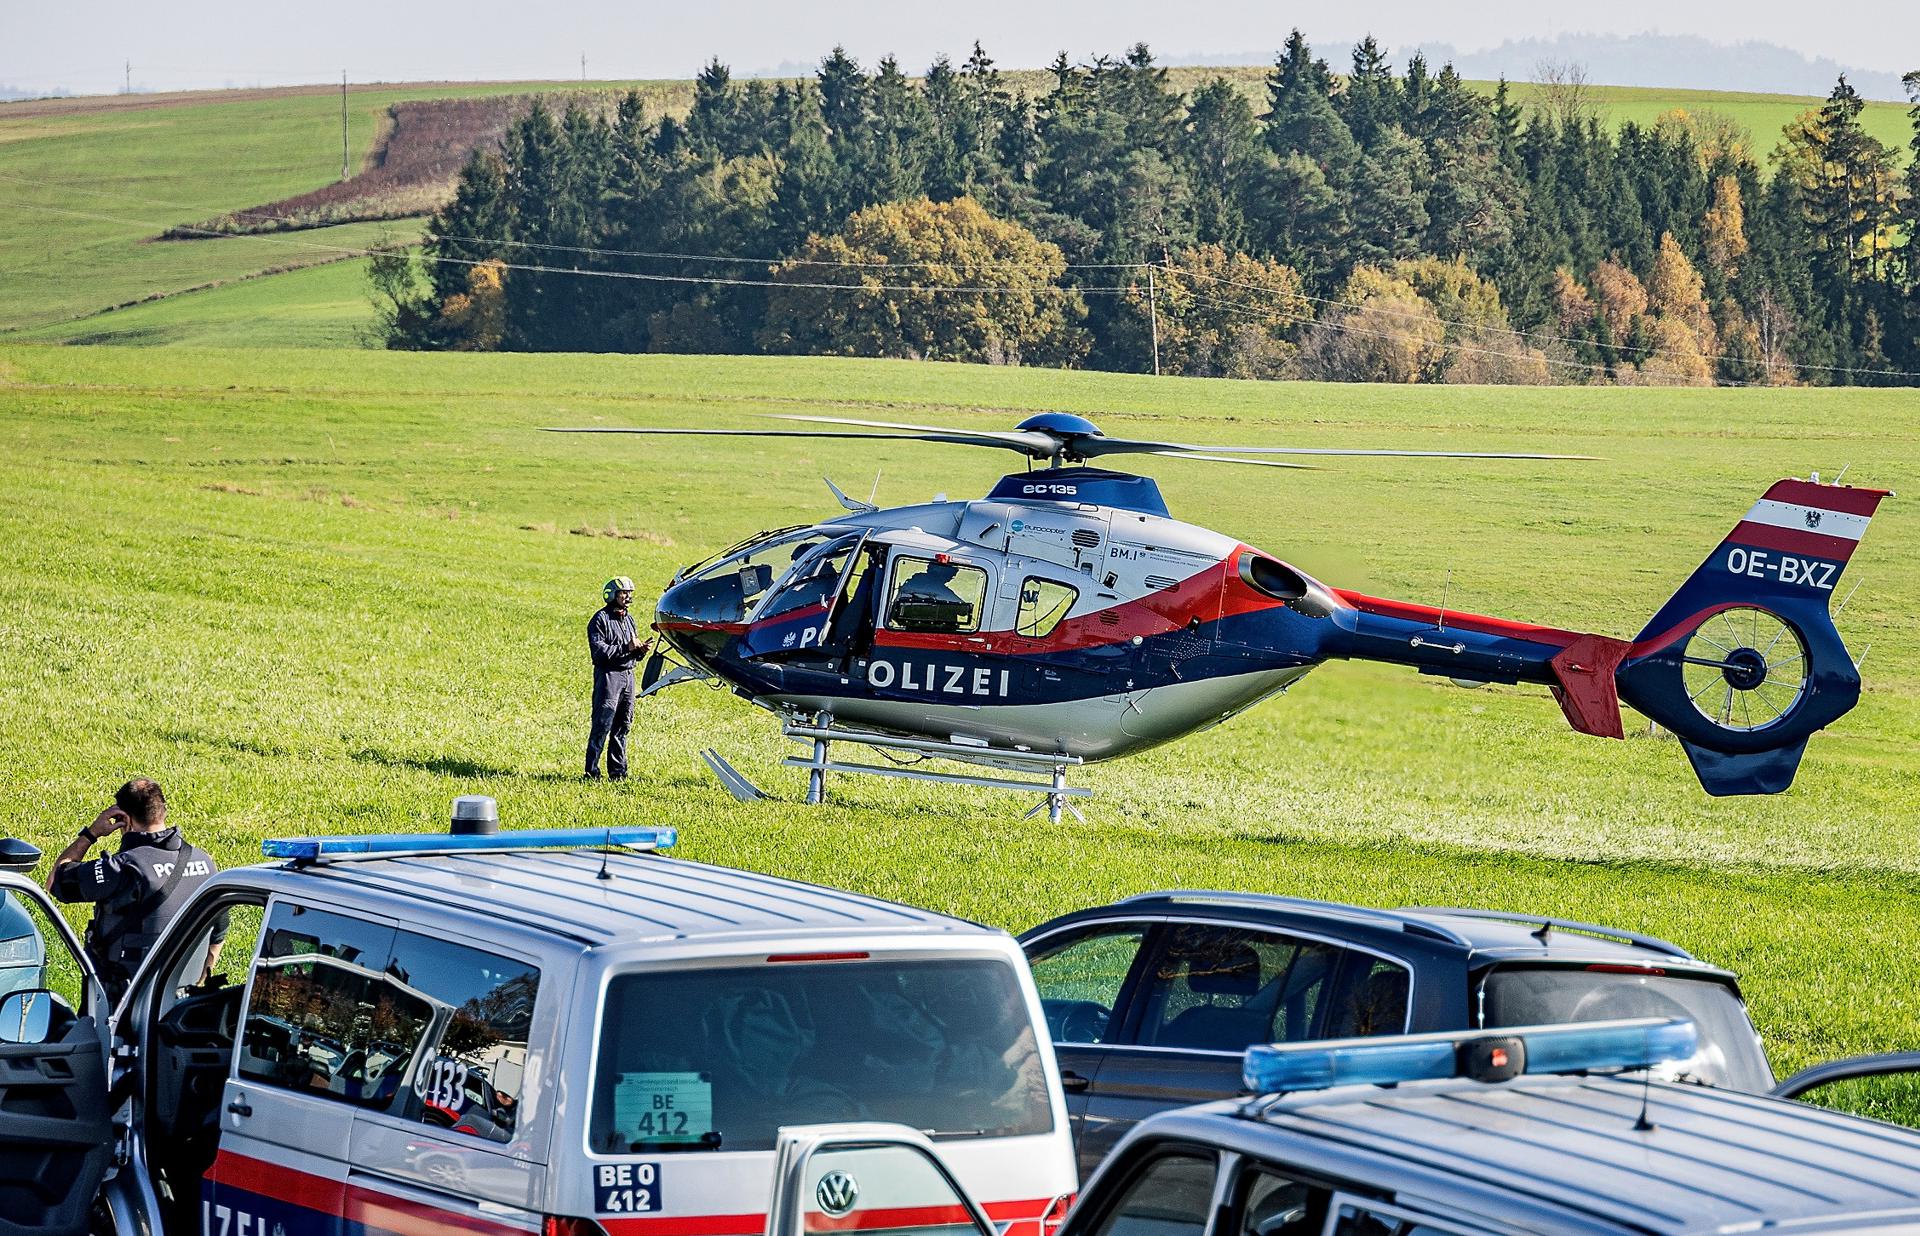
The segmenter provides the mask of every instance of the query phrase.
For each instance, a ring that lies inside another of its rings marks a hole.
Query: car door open
[[[1778,1084],[1772,1092],[1775,1096],[1813,1103],[1910,1127],[1920,1127],[1920,1051],[1905,1051],[1851,1057],[1830,1061],[1801,1070]]]
[[[0,850],[0,920],[8,924],[0,1003],[0,1232],[10,1236],[80,1236],[87,1231],[90,1208],[114,1152],[107,1069],[108,1009],[103,991],[74,934],[41,889],[16,872],[31,868],[39,853],[15,841]]]
[[[781,1128],[777,1136],[774,1183],[765,1236],[813,1236],[857,1230],[867,1236],[937,1232],[942,1236],[998,1236],[998,1227],[953,1176],[928,1137],[905,1125],[884,1123],[842,1123]]]

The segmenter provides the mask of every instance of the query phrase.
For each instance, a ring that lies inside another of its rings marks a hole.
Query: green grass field
[[[765,713],[715,691],[680,687],[641,709],[634,781],[616,788],[575,781],[587,710],[583,625],[610,574],[657,589],[674,568],[754,530],[832,513],[821,473],[892,503],[985,492],[1001,461],[941,446],[607,441],[536,433],[553,424],[749,424],[758,412],[809,412],[1000,427],[1039,407],[1081,411],[1116,429],[1200,440],[1459,448],[1548,447],[1605,456],[1599,463],[1365,461],[1299,474],[1153,461],[1175,512],[1269,548],[1336,584],[1437,603],[1451,570],[1450,606],[1630,636],[1773,478],[1810,469],[1907,490],[1920,450],[1911,393],[1867,390],[1635,390],[1336,387],[816,359],[422,355],[311,350],[88,349],[0,345],[0,654],[7,694],[0,716],[0,828],[55,849],[133,773],[161,779],[183,824],[225,863],[246,862],[269,834],[437,828],[456,793],[494,794],[509,825],[677,824],[684,855],[847,885],[1019,929],[1069,908],[1160,885],[1244,887],[1381,904],[1438,902],[1545,911],[1657,932],[1739,971],[1781,1071],[1843,1052],[1915,1047],[1920,1031],[1920,858],[1913,836],[1920,737],[1920,520],[1906,499],[1883,507],[1848,577],[1863,584],[1840,623],[1855,652],[1871,644],[1861,707],[1812,742],[1795,788],[1771,799],[1709,800],[1675,745],[1630,722],[1625,743],[1572,734],[1542,690],[1462,690],[1385,667],[1336,664],[1217,730],[1084,775],[1096,792],[1086,824],[1025,825],[1008,795],[841,779],[827,809],[807,810]],[[712,743],[782,801],[738,806],[695,762]]]
[[[360,341],[371,313],[353,260],[326,274],[274,274],[257,284],[234,284],[267,271],[337,261],[381,237],[417,235],[418,223],[348,225],[283,235],[152,243],[162,230],[325,186],[339,176],[339,96],[325,87],[16,104],[0,104],[0,339],[224,346],[342,346]],[[1761,157],[1774,148],[1781,126],[1818,99],[1599,86],[1593,93],[1609,122],[1649,122],[1672,107],[1721,110],[1749,127]],[[355,87],[350,97],[350,148],[355,167],[364,159],[388,105],[404,99],[534,91],[643,89],[657,110],[683,110],[692,93],[688,82],[527,83],[519,82]],[[1188,90],[1217,73],[1230,77],[1264,108],[1263,67],[1175,68],[1169,75],[1174,88]],[[1904,150],[1912,132],[1903,107],[1872,102],[1862,118],[1874,135]],[[1044,90],[1047,74],[1029,71],[1008,75],[1016,86]],[[113,307],[160,297],[129,310]],[[1523,102],[1532,87],[1518,85]]]

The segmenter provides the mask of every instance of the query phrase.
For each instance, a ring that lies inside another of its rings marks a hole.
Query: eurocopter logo
[[[1822,512],[1815,509],[1810,509],[1805,512],[1805,519],[1806,525],[1810,528],[1816,528],[1820,525],[1822,517]]]
[[[1024,530],[1025,526],[1023,521],[1016,519],[1011,522],[1011,530],[1016,533]]]
[[[844,1216],[853,1208],[858,1198],[859,1188],[855,1178],[843,1171],[836,1170],[823,1175],[816,1186],[816,1198],[823,1212],[834,1217]]]

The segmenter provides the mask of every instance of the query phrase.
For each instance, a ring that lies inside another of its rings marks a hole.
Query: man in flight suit
[[[586,754],[585,778],[599,779],[601,751],[606,749],[606,776],[612,781],[624,780],[628,773],[626,746],[635,691],[633,666],[651,648],[651,639],[640,641],[630,609],[634,584],[627,577],[617,577],[607,582],[602,590],[606,605],[591,618],[587,632],[594,673],[591,732]]]
[[[971,618],[972,606],[951,587],[960,569],[949,561],[936,559],[901,587],[895,601],[896,623],[904,629],[923,632],[959,633]]]
[[[124,993],[141,962],[171,920],[218,868],[209,855],[186,841],[178,828],[165,824],[167,806],[160,785],[148,778],[135,778],[117,790],[114,805],[101,812],[56,858],[46,887],[59,900],[67,903],[90,902],[97,904],[86,934],[85,948],[113,1002]],[[215,965],[229,926],[223,913],[212,927],[205,968],[195,979],[203,983]],[[125,830],[117,852],[84,862],[94,843]]]

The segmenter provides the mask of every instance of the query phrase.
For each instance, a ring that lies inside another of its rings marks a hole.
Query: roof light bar
[[[1697,1051],[1697,1032],[1691,1020],[1645,1018],[1630,1020],[1336,1040],[1311,1043],[1254,1046],[1247,1051],[1243,1064],[1243,1082],[1254,1093],[1268,1095],[1359,1084],[1392,1085],[1403,1082],[1469,1077],[1483,1081],[1503,1081],[1522,1073],[1546,1074],[1641,1068],[1690,1058]]]
[[[268,859],[285,859],[299,864],[408,855],[501,853],[547,850],[614,848],[652,851],[672,847],[677,841],[677,830],[670,828],[617,827],[520,830],[490,834],[400,834],[268,839],[262,842],[262,853]]]

